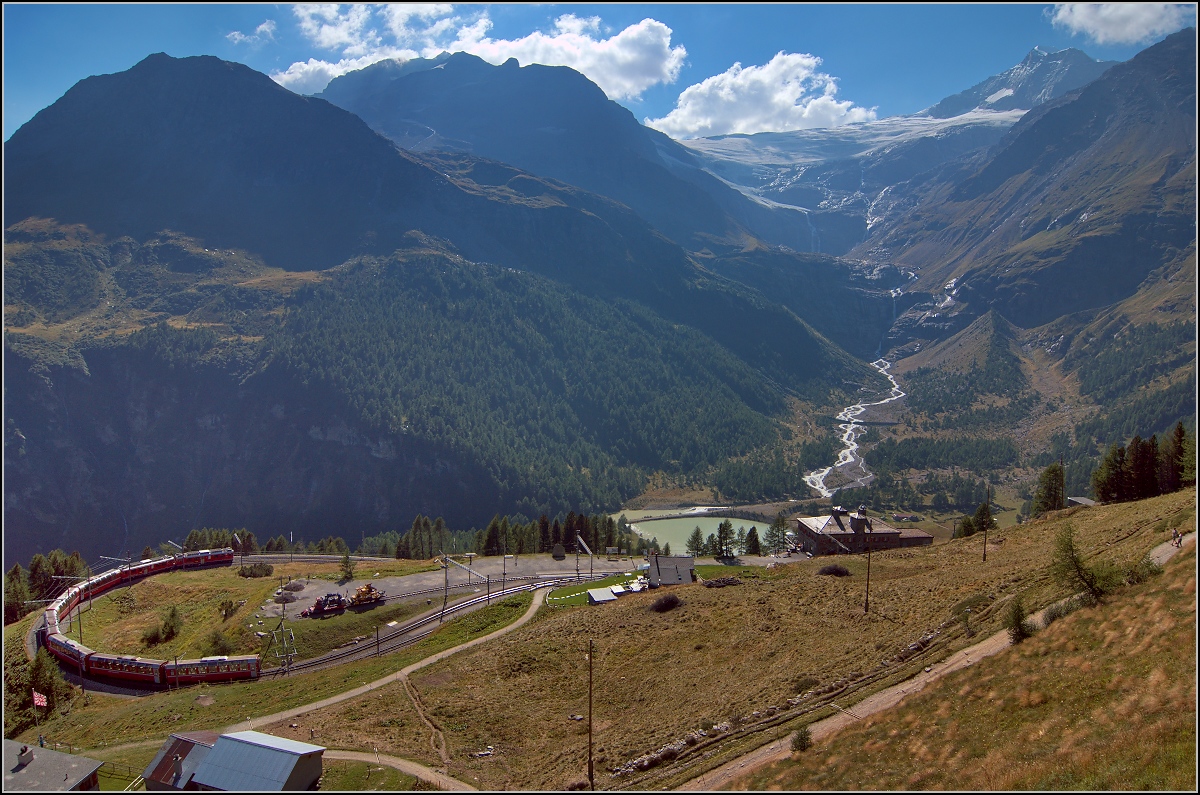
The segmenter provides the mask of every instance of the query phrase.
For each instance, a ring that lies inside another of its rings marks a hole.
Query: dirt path
[[[982,659],[999,653],[1011,644],[1006,630],[1002,631],[956,653],[905,681],[880,691],[849,707],[834,703],[838,713],[809,725],[813,743],[820,742],[851,723],[896,705],[908,695],[918,692],[947,674],[969,666]],[[677,789],[685,791],[708,790],[735,788],[744,777],[773,762],[789,758],[794,732],[692,779]],[[1164,542],[1153,549],[1150,554],[1155,563],[1161,565],[1181,550],[1169,542]],[[1183,545],[1195,543],[1196,534],[1194,530],[1183,537]],[[1030,617],[1041,623],[1044,609],[1035,613]]]
[[[402,682],[413,701],[416,709],[432,732],[431,745],[438,753],[444,764],[449,762],[444,739],[440,732],[425,716],[420,706],[419,697],[408,680],[409,674],[461,651],[486,642],[516,629],[531,620],[545,599],[546,590],[537,590],[527,611],[520,619],[489,634],[435,654],[380,679],[316,702],[226,727],[224,733],[253,729],[255,723],[263,727],[354,698],[397,681]],[[475,788],[449,777],[444,771],[437,771],[414,762],[394,757],[379,755],[379,760],[389,759],[404,765],[387,763],[394,767],[444,789],[457,790],[470,790]],[[360,759],[365,762],[375,759],[376,754],[337,749],[327,749],[330,758]]]
[[[466,783],[453,778],[445,774],[406,759],[384,754],[329,749],[323,754],[326,758],[374,763],[391,767],[409,775],[413,775],[423,781],[433,784],[443,790],[454,791],[468,791],[476,789]]]

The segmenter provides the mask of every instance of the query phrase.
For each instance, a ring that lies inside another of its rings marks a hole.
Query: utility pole
[[[1060,483],[1060,503],[1058,508],[1062,509],[1066,507],[1065,490],[1065,468],[1063,462],[1063,457],[1060,453],[1060,461],[1059,459],[1061,480]]]
[[[869,609],[869,593],[870,573],[871,551],[871,529],[868,524],[866,537],[867,545],[867,561],[866,584],[866,590],[864,602],[864,614],[867,614]]]
[[[439,619],[439,624],[444,618],[444,614],[447,606],[448,598],[448,575],[449,565],[448,558],[442,549],[443,558],[444,580],[444,597],[441,617]]]
[[[588,654],[589,668],[589,683],[588,696],[589,700],[588,715],[588,734],[589,738],[588,761],[588,776],[591,790],[595,791],[593,756],[593,669],[594,648],[593,640],[589,637],[589,650]]]
[[[988,510],[987,515],[988,519],[984,524],[983,562],[986,562],[987,540],[987,534],[988,526],[991,522],[990,493],[990,482],[987,486],[987,502]]]

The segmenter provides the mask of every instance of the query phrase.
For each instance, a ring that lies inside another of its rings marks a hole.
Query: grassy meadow
[[[1196,786],[1196,557],[1194,544],[1167,564],[1163,575],[1116,592],[1104,604],[1074,612],[1018,646],[952,674],[890,710],[869,717],[808,749],[736,783],[732,789],[769,790],[951,789],[956,790],[1194,790]]]
[[[713,567],[701,577],[737,575],[742,584],[712,589],[699,584],[672,587],[682,604],[663,614],[649,609],[664,590],[632,594],[605,605],[543,608],[532,622],[500,638],[421,669],[411,676],[425,714],[444,735],[452,776],[486,789],[561,789],[586,779],[588,741],[586,716],[588,709],[588,643],[594,642],[594,740],[597,788],[668,788],[835,711],[832,702],[847,706],[1001,629],[1004,609],[1017,594],[1032,611],[1069,594],[1048,572],[1056,530],[1069,524],[1088,559],[1131,565],[1178,527],[1194,527],[1196,491],[1190,490],[1137,503],[1070,509],[1037,521],[989,533],[986,564],[980,535],[924,548],[877,553],[871,556],[869,611],[863,612],[868,560],[858,556],[838,557],[850,577],[820,576],[830,559],[798,560],[770,568]],[[87,748],[161,738],[174,729],[218,728],[323,698],[369,681],[515,620],[530,602],[527,594],[454,620],[429,640],[394,655],[284,680],[187,689],[131,701],[95,695],[43,728],[50,737]],[[333,748],[372,749],[440,768],[431,733],[400,684],[394,684],[287,722],[256,728],[306,741],[312,728],[317,741]],[[1139,675],[1168,677],[1156,692],[1169,704],[1194,700],[1194,688],[1178,690],[1179,672],[1162,661],[1143,668],[1163,642],[1191,652],[1195,642],[1175,633],[1194,630],[1194,613],[1180,613],[1153,590],[1173,580],[1162,576],[1140,587],[1144,603],[1127,609],[1117,624],[1086,628],[1102,643],[1127,652],[1126,667],[1096,680],[1100,690],[1134,688]],[[1071,738],[1080,731],[1064,702],[1054,678],[1098,660],[1079,642],[1028,659],[1045,676],[1006,692],[989,682],[978,683],[979,665],[956,676],[961,697],[1002,698],[1011,710],[1041,710],[1039,727]],[[1094,610],[1070,615],[1007,656],[1033,654],[1076,623],[1100,620]],[[1044,781],[1057,788],[1084,785],[1095,780],[1081,778]],[[936,780],[895,780],[900,788],[937,787]],[[930,752],[932,762],[963,750],[957,744]],[[969,715],[955,722],[963,733],[982,731]],[[1051,765],[1045,775],[1067,775],[1063,765]],[[1123,709],[1147,712],[1136,699]],[[492,756],[473,756],[491,744]],[[1122,712],[1109,717],[1119,729]]]
[[[499,639],[416,672],[412,678],[426,712],[444,734],[451,760],[450,774],[484,788],[561,789],[586,777],[587,723],[570,717],[587,714],[587,642],[594,641],[594,734],[597,786],[605,789],[674,786],[714,765],[832,712],[829,702],[851,703],[1002,628],[1002,611],[1017,593],[1032,610],[1068,595],[1048,572],[1055,530],[1069,522],[1088,556],[1129,564],[1169,537],[1171,528],[1195,523],[1195,490],[1138,503],[1068,510],[1046,519],[990,533],[987,564],[983,564],[981,535],[928,548],[872,554],[870,612],[863,613],[866,559],[840,557],[852,576],[839,578],[816,574],[830,560],[808,560],[739,574],[743,585],[709,589],[697,584],[670,588],[683,603],[666,614],[649,610],[662,591],[634,594],[602,606],[543,609],[533,622]],[[376,743],[380,751],[437,766],[429,735],[398,685],[306,716],[321,726],[338,726],[354,748]],[[642,769],[632,763],[673,743],[683,747]],[[910,657],[906,647],[924,637],[930,639],[926,649]],[[496,751],[491,757],[469,756],[490,744]]]
[[[208,729],[218,730],[250,718],[272,714],[335,695],[385,676],[436,653],[499,629],[522,616],[533,596],[524,593],[448,621],[433,636],[396,653],[330,669],[285,677],[216,685],[203,684],[134,699],[116,697],[89,691],[87,702],[79,695],[72,704],[42,721],[41,730],[48,738],[99,754],[114,746],[146,741],[155,747],[173,731]],[[329,746],[361,750],[363,746],[343,745],[341,728],[327,726],[318,731],[317,740]],[[11,739],[35,741],[39,730],[31,728]]]
[[[235,653],[261,653],[267,639],[259,639],[254,632],[269,632],[277,626],[278,619],[256,618],[262,605],[289,579],[325,579],[335,582],[342,576],[339,563],[305,563],[275,564],[273,577],[241,578],[236,561],[234,566],[160,574],[104,593],[83,610],[83,643],[96,651],[137,655],[156,659],[195,658],[211,654],[210,638],[214,630],[220,630],[234,645]],[[302,658],[315,656],[361,635],[374,635],[376,626],[394,620],[405,620],[425,608],[424,600],[402,603],[390,603],[362,612],[353,611],[318,622],[296,621],[292,626]],[[430,570],[433,566],[425,561],[399,560],[359,564],[357,576],[394,576]],[[150,644],[143,643],[143,633],[163,622],[172,606],[177,607],[183,620],[181,632],[171,640]],[[218,608],[225,599],[241,604],[228,619],[223,619]],[[63,625],[73,639],[79,639],[79,622],[73,613],[73,620]],[[306,604],[296,602],[289,605],[289,615],[297,618]]]

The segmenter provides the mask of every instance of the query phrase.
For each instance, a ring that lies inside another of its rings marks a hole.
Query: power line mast
[[[271,633],[272,639],[267,651],[275,650],[274,655],[277,662],[277,666],[285,670],[285,674],[289,671],[294,659],[298,654],[293,632],[291,628],[285,626],[285,617],[281,615],[279,624]]]

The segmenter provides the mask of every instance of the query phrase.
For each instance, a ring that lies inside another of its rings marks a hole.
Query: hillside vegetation
[[[814,336],[819,352],[768,341],[760,325],[797,340],[811,332],[784,308],[757,307],[753,322],[738,322],[744,287],[725,295],[715,282],[688,287],[699,311],[690,323],[678,323],[633,300],[590,298],[543,276],[463,260],[421,240],[385,259],[361,258],[325,273],[285,273],[233,251],[213,251],[179,234],[111,241],[80,228],[31,220],[9,231],[18,241],[6,258],[10,323],[5,348],[7,376],[6,496],[9,554],[26,561],[37,551],[38,535],[65,526],[115,525],[127,529],[129,546],[154,544],[190,526],[243,526],[266,538],[288,526],[297,537],[373,535],[406,528],[415,514],[441,514],[456,532],[483,526],[496,513],[537,517],[613,510],[642,490],[650,473],[702,481],[715,478],[729,497],[806,496],[802,466],[815,466],[830,453],[830,439],[795,437],[792,413],[797,391],[835,406],[853,384],[823,385],[816,374],[846,356]],[[60,542],[90,557],[111,552],[97,536],[71,533]],[[44,259],[56,263],[52,281],[39,280]],[[868,369],[859,362],[840,373],[856,378]],[[78,465],[60,466],[64,454]]]
[[[731,789],[772,790],[1061,790],[1195,790],[1196,782],[1196,559],[1194,543],[1165,566],[1165,574],[1115,593],[1108,603],[1074,612],[1020,645],[950,675],[891,709],[871,716],[808,749],[736,783]]]
[[[838,558],[852,576],[830,577],[816,573],[827,561],[806,561],[740,575],[742,585],[710,589],[698,584],[672,587],[682,605],[662,614],[649,608],[662,592],[630,595],[603,607],[545,608],[533,623],[478,650],[467,651],[413,675],[424,709],[442,730],[458,776],[469,774],[487,788],[561,789],[586,777],[587,725],[569,717],[587,712],[587,642],[595,642],[594,736],[598,787],[640,789],[678,784],[709,767],[831,712],[830,699],[854,701],[1001,629],[1008,600],[1019,594],[1031,610],[1068,595],[1048,572],[1055,530],[1070,523],[1089,559],[1105,558],[1121,566],[1133,563],[1175,528],[1194,522],[1195,489],[1184,492],[1138,503],[1065,511],[1046,519],[989,534],[988,561],[982,564],[980,536],[928,548],[872,555],[870,612],[863,614],[866,561],[857,557]],[[380,741],[379,750],[437,765],[427,734],[412,731],[399,688],[392,696],[359,698],[314,714],[310,721],[344,727],[349,744]],[[490,758],[468,758],[489,744],[497,750]],[[387,730],[397,719],[410,728],[401,733]]]

